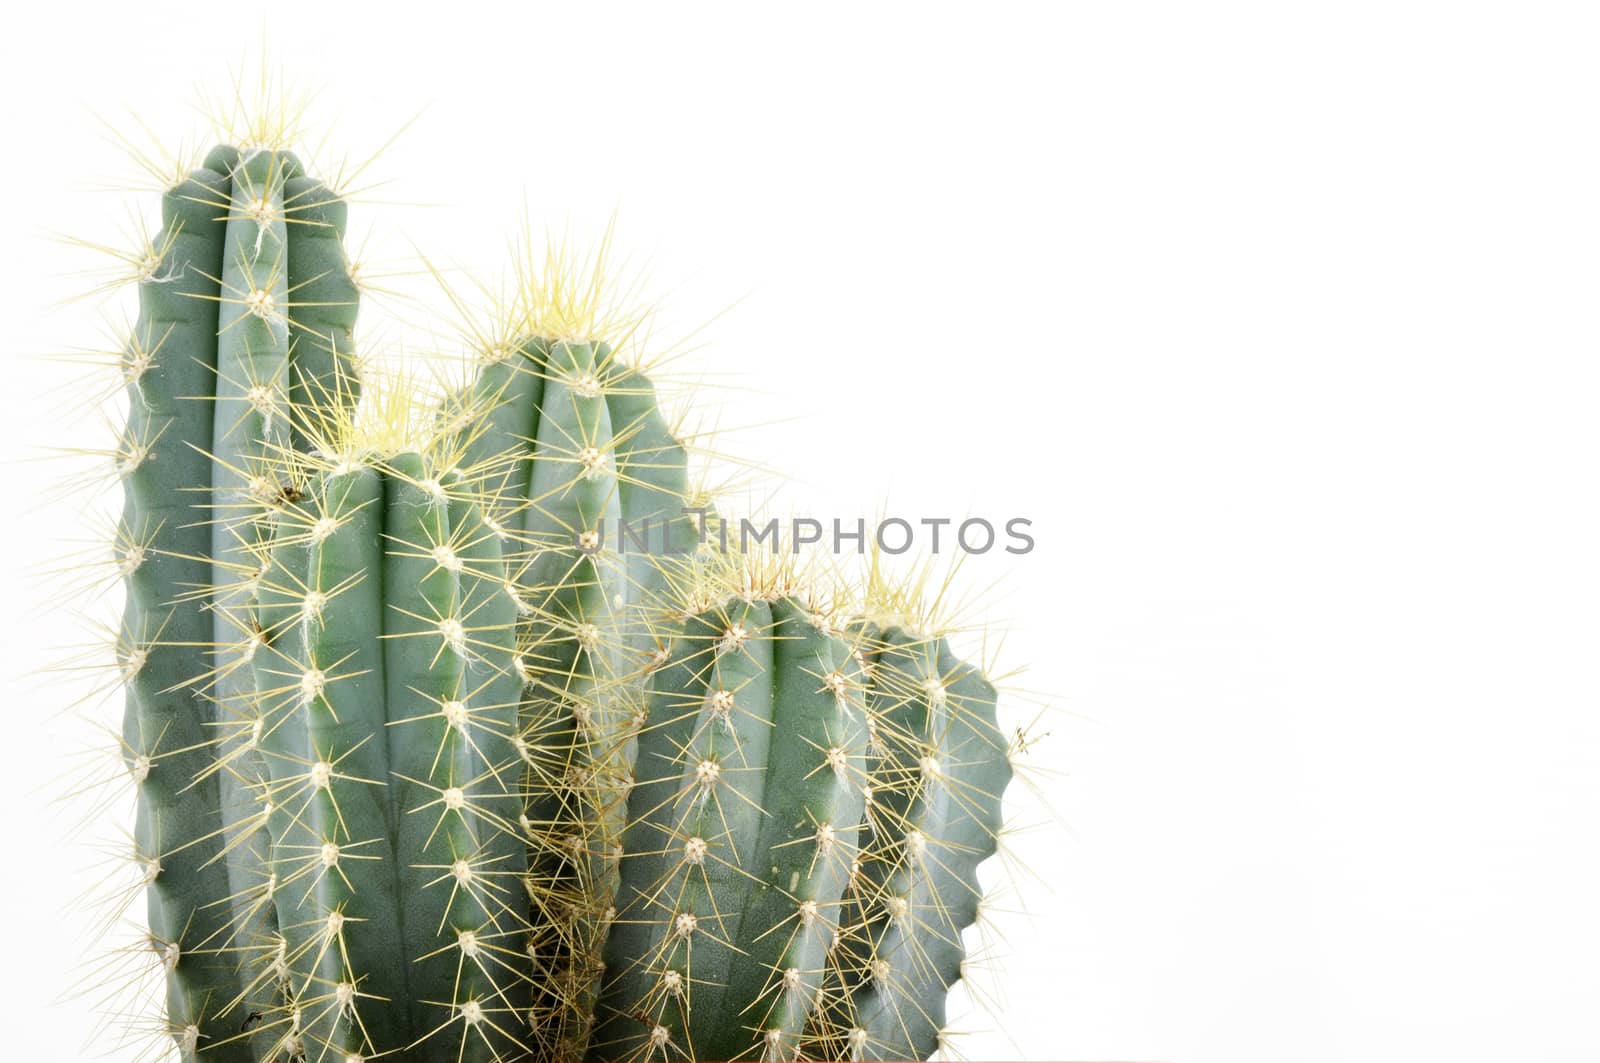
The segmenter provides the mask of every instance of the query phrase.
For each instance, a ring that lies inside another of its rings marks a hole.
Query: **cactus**
[[[326,411],[354,401],[348,366],[356,296],[342,253],[343,203],[284,150],[218,147],[164,194],[161,233],[147,246],[139,276],[140,313],[127,346],[123,371],[131,402],[117,461],[126,500],[117,538],[127,594],[118,650],[126,688],[123,752],[139,791],[134,846],[145,872],[151,941],[166,966],[168,1026],[185,1054],[205,1045],[209,1059],[249,1059],[237,1042],[238,1020],[226,1017],[244,1002],[243,958],[266,939],[272,911],[260,896],[267,879],[262,848],[247,829],[259,797],[258,762],[247,745],[250,687],[241,680],[238,608],[249,578],[241,564],[264,497],[275,489],[257,467],[267,453],[290,443]]]
[[[352,366],[351,334],[359,301],[342,248],[346,206],[285,151],[270,148],[244,154],[236,168],[227,212],[215,378],[215,422],[212,435],[210,580],[215,666],[211,695],[217,706],[217,774],[220,782],[234,927],[230,950],[247,971],[261,967],[280,936],[260,812],[271,782],[258,737],[259,706],[252,663],[259,641],[254,615],[261,576],[258,554],[269,530],[267,517],[280,494],[291,486],[281,472],[282,454],[323,434],[354,403],[357,387]],[[247,1015],[271,1008],[276,997],[260,998],[260,983],[251,979]]]
[[[855,748],[856,807],[829,836],[832,853],[854,855],[857,834],[867,845],[852,876],[815,875],[815,911],[834,912],[832,949],[806,937],[780,949],[777,894],[763,886],[760,938],[702,945],[717,985],[763,988],[725,1010],[701,988],[697,1020],[666,1021],[660,990],[639,969],[677,939],[654,908],[664,836],[677,826],[660,822],[674,768],[710,681],[673,656],[724,644],[729,632],[745,631],[755,647],[794,637],[800,606],[778,599],[761,616],[704,616],[671,633],[659,622],[705,594],[702,567],[661,561],[692,542],[693,526],[678,518],[650,556],[623,557],[598,534],[620,517],[633,528],[680,515],[688,499],[682,446],[667,429],[644,372],[624,367],[597,335],[598,280],[584,288],[572,263],[554,261],[543,283],[526,284],[516,313],[484,342],[485,364],[444,419],[471,435],[465,449],[481,465],[497,465],[495,524],[519,545],[520,666],[528,682],[521,715],[528,776],[535,1010],[532,1025],[539,1056],[559,1059],[792,1057],[799,1052],[867,1058],[925,1057],[935,1049],[947,989],[960,975],[962,930],[974,921],[979,893],[974,868],[996,848],[1000,795],[1009,779],[1006,745],[994,724],[994,691],[941,640],[915,640],[900,626],[861,625],[848,651],[836,641],[815,652],[839,665],[838,683],[858,684],[855,662],[884,662],[883,680],[871,685]],[[819,672],[799,676],[785,646],[770,648],[756,679],[785,686],[789,704],[768,706],[766,724],[751,724],[750,744],[761,746],[766,729],[783,736],[771,783],[717,811],[724,833],[737,833],[725,822],[760,809],[764,795],[805,789],[788,755],[818,737],[799,728],[801,691]],[[798,838],[741,838],[732,867],[791,866]],[[748,873],[708,903],[742,915],[752,893]],[[722,572],[710,582],[726,591],[747,585],[749,574]],[[949,763],[949,775],[923,777],[905,766],[913,765]],[[918,906],[916,922],[887,916],[903,902]],[[765,826],[783,818],[768,806]],[[859,760],[876,765],[870,782]]]
[[[198,603],[178,601],[184,591],[210,584],[209,534],[195,489],[209,487],[212,403],[184,400],[209,393],[214,385],[220,285],[226,231],[216,204],[227,202],[236,153],[219,150],[162,197],[162,233],[149,245],[139,285],[140,314],[128,343],[124,371],[129,393],[129,418],[117,453],[126,504],[118,534],[127,597],[118,647],[126,694],[122,747],[138,792],[134,837],[135,857],[144,869],[150,939],[167,970],[166,1008],[170,1029],[190,1053],[200,1039],[221,1039],[217,1013],[238,991],[237,976],[223,949],[230,939],[227,912],[210,903],[231,893],[222,854],[219,782],[210,769],[213,709],[195,684],[194,648],[212,644],[210,620]]]
[[[900,621],[885,629],[869,624],[862,643],[871,680],[869,694],[871,788],[861,861],[845,901],[839,947],[830,958],[828,1003],[808,1030],[811,1054],[825,1058],[888,1060],[927,1058],[939,1045],[947,990],[963,973],[962,931],[976,922],[983,891],[976,874],[978,863],[995,853],[1001,827],[1001,797],[1012,776],[1008,747],[996,723],[996,689],[978,669],[954,656],[945,638],[915,633]]]
[[[128,592],[119,657],[128,692],[123,752],[139,791],[135,840],[147,887],[151,939],[164,967],[168,1031],[183,1060],[669,1060],[925,1058],[938,1048],[947,990],[962,973],[962,934],[979,912],[978,864],[994,852],[1009,767],[990,682],[917,619],[917,603],[870,578],[867,596],[853,599],[782,562],[694,551],[685,447],[660,409],[649,369],[620,359],[639,318],[611,311],[599,255],[592,278],[556,254],[485,340],[472,379],[435,411],[401,388],[358,395],[350,342],[358,295],[342,249],[345,204],[279,146],[216,149],[164,197],[162,230],[141,273],[141,314],[124,364],[132,408],[117,460],[127,488],[119,562]]]
[[[841,618],[798,599],[789,581],[745,578],[721,588],[723,597],[678,624],[652,680],[621,869],[622,885],[604,953],[606,983],[588,1055],[598,1060],[867,1059],[925,1058],[936,1049],[946,990],[961,975],[961,932],[974,921],[980,893],[974,868],[995,850],[1001,794],[1010,777],[1006,747],[994,723],[994,690],[976,669],[953,658],[945,641]]]
[[[821,973],[854,857],[866,790],[866,727],[860,668],[850,645],[814,622],[812,612],[789,597],[735,599],[695,614],[678,627],[653,687],[622,865],[623,886],[605,958],[608,981],[592,1050],[602,1058],[749,1059],[752,1049],[791,1059],[819,994]]]
[[[267,817],[280,943],[261,979],[282,983],[287,1004],[270,1018],[283,1053],[344,1060],[430,1045],[413,1058],[514,1059],[525,1039],[526,849],[517,826],[523,800],[516,748],[519,682],[512,667],[515,613],[499,543],[463,479],[432,454],[365,455],[346,451],[336,461],[311,461],[307,486],[275,513],[260,597],[261,650],[254,656],[270,805]],[[458,1041],[448,1050],[436,1046],[440,1035]]]
[[[605,938],[604,911],[611,906],[635,752],[632,734],[640,709],[640,678],[658,645],[641,605],[664,593],[661,557],[690,550],[698,537],[684,510],[688,490],[686,447],[672,434],[645,369],[624,363],[599,333],[626,338],[634,324],[606,313],[603,248],[585,282],[581,265],[553,251],[541,277],[526,276],[511,313],[484,344],[482,363],[467,388],[443,410],[442,423],[456,427],[466,464],[486,469],[493,523],[506,541],[520,611],[518,666],[527,680],[520,717],[527,772],[526,828],[534,899],[535,1021],[547,1053],[580,1055],[600,983],[592,962]]]

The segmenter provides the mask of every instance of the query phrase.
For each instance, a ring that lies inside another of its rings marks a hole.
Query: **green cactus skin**
[[[287,288],[287,230],[282,201],[282,182],[300,169],[294,158],[270,150],[242,154],[234,172],[234,186],[222,209],[226,230],[222,271],[218,274],[220,307],[214,377],[206,390],[215,395],[213,433],[205,447],[215,458],[206,482],[210,481],[210,575],[215,677],[212,685],[219,750],[221,797],[228,847],[226,858],[236,948],[243,950],[242,959],[259,967],[275,933],[260,815],[265,775],[257,749],[250,744],[255,716],[253,679],[242,634],[249,629],[241,620],[253,607],[263,515],[276,487],[266,463],[289,445]],[[273,999],[252,993],[246,1012],[261,1012]]]
[[[634,661],[648,661],[658,647],[652,621],[668,593],[667,576],[674,562],[664,560],[692,553],[699,539],[695,523],[686,510],[691,497],[686,446],[672,431],[658,401],[656,388],[644,370],[619,365],[604,386],[614,438],[621,519],[626,528],[645,536],[645,552],[626,531],[611,547],[626,556],[629,610],[625,613],[626,636]]]
[[[610,413],[600,386],[596,360],[606,354],[594,344],[558,342],[550,345],[523,528],[531,552],[519,575],[523,597],[533,610],[525,629],[525,658],[536,661],[542,677],[526,697],[525,740],[537,753],[527,814],[536,838],[534,866],[554,884],[572,883],[579,892],[562,897],[551,919],[537,922],[550,933],[534,947],[551,958],[550,981],[556,1004],[570,1004],[580,1014],[591,1012],[598,974],[584,960],[596,953],[605,931],[602,915],[615,893],[615,851],[620,845],[633,752],[630,730],[633,709],[617,688],[625,667],[621,616],[626,598],[626,570],[613,553],[597,551],[599,540],[620,516]],[[588,553],[574,539],[593,534],[596,552]],[[574,1031],[560,1035],[565,1041],[582,1034]]]
[[[634,761],[633,729],[640,714],[636,681],[657,645],[640,603],[665,592],[659,564],[663,553],[688,550],[696,536],[683,510],[688,489],[686,449],[671,433],[646,373],[619,363],[605,343],[529,338],[502,346],[479,370],[461,405],[472,426],[460,436],[465,465],[489,469],[487,490],[497,498],[495,523],[516,546],[517,599],[525,616],[519,632],[524,672],[538,674],[522,700],[521,727],[528,764],[528,802],[524,814],[534,878],[535,1028],[548,1031],[546,1051],[568,1057],[581,1056],[599,987],[598,957],[617,886],[617,863]]]
[[[613,555],[625,555],[625,572],[603,571],[598,576],[631,605],[659,598],[666,589],[659,558],[689,553],[698,541],[694,521],[684,512],[689,493],[686,446],[673,433],[659,405],[656,388],[645,370],[621,363],[605,342],[570,342],[535,337],[504,344],[487,355],[468,388],[446,405],[444,423],[466,423],[455,432],[464,465],[483,470],[484,492],[493,502],[497,524],[529,554],[565,549],[569,568],[583,553],[572,548],[580,531],[593,527],[604,533],[594,553],[614,567]],[[637,609],[610,607],[611,614],[630,625],[619,646],[627,648],[622,667],[635,671],[647,662],[655,641]],[[518,581],[536,595],[550,593],[526,569]]]
[[[458,479],[409,452],[381,464],[345,463],[322,472],[274,519],[270,569],[262,581],[260,621],[267,642],[255,662],[266,724],[263,748],[271,777],[271,856],[288,1004],[273,1018],[282,1051],[302,1050],[307,1058],[516,1059],[527,1036],[525,849],[517,824],[523,799],[515,744],[520,683],[513,670],[515,611],[498,542]]]
[[[295,449],[308,450],[335,433],[345,411],[354,406],[359,390],[355,365],[354,332],[360,296],[344,246],[349,205],[317,178],[302,175],[287,177],[282,187],[287,240],[287,275],[290,374],[291,427]]]
[[[996,691],[978,669],[955,658],[946,642],[892,627],[882,632],[871,629],[863,649],[869,649],[872,790],[860,865],[847,895],[839,948],[831,958],[829,1004],[813,1027],[807,1049],[812,1057],[876,1060],[925,1059],[938,1048],[947,990],[962,974],[962,932],[976,921],[982,892],[976,873],[978,864],[995,853],[1001,825],[1001,797],[1012,776],[1007,743],[995,723]]]
[[[192,399],[214,388],[219,305],[216,278],[222,270],[226,232],[215,205],[228,199],[234,154],[221,148],[163,197],[159,249],[139,286],[140,308],[125,366],[130,400],[128,422],[118,454],[126,504],[118,536],[127,599],[119,646],[127,693],[123,745],[139,790],[134,845],[146,875],[148,920],[153,942],[167,967],[168,1028],[188,1055],[199,1045],[219,1044],[234,1032],[217,1015],[240,989],[225,910],[215,904],[231,892],[224,864],[218,778],[211,769],[210,707],[196,683],[195,655],[212,641],[210,621],[197,602],[182,600],[185,593],[210,583],[204,495],[191,489],[210,484],[210,463],[204,453],[212,434],[213,404]],[[219,1061],[245,1057],[221,1046],[208,1054]]]

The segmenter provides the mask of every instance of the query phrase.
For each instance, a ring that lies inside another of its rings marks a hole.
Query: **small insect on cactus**
[[[126,501],[116,540],[127,600],[117,647],[126,690],[123,755],[138,789],[134,847],[146,880],[150,939],[166,970],[168,1025],[186,1054],[204,1046],[215,1060],[252,1058],[237,1039],[244,989],[242,958],[266,939],[273,915],[262,839],[247,829],[266,775],[249,724],[253,692],[245,657],[253,643],[238,638],[239,614],[251,608],[252,548],[261,532],[259,518],[280,488],[268,470],[268,456],[292,445],[354,399],[351,332],[358,298],[344,252],[345,202],[323,182],[309,175],[268,130],[249,147],[217,146],[165,192],[161,230],[139,256],[139,315],[126,346],[123,369],[130,409],[116,459]]]

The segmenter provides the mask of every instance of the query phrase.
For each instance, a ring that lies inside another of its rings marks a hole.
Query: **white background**
[[[103,446],[103,427],[64,421],[42,394],[71,372],[25,356],[96,342],[97,303],[50,304],[81,289],[95,257],[49,239],[53,230],[116,244],[138,199],[91,190],[132,173],[88,112],[130,129],[129,110],[170,143],[202,128],[188,105],[256,56],[262,30],[294,83],[320,86],[320,128],[359,155],[426,108],[373,171],[390,182],[356,208],[379,269],[412,271],[411,246],[492,277],[521,214],[587,239],[618,209],[618,248],[649,270],[668,334],[714,319],[681,365],[716,382],[723,448],[786,473],[774,508],[828,515],[984,516],[1033,518],[1038,550],[968,566],[973,585],[1002,580],[982,615],[1010,632],[1003,657],[1052,708],[1036,761],[1057,822],[1018,802],[1037,828],[1014,839],[1027,915],[1003,915],[997,1015],[961,1010],[956,1048],[973,1058],[1265,1061],[1600,1059],[1600,861],[1600,514],[1596,486],[1600,252],[1597,27],[1578,3],[1325,4],[806,5],[356,5],[30,4],[9,12],[0,54],[6,164],[0,170],[0,281],[4,310],[3,672],[20,676],[80,637],[23,570],[85,531],[74,505],[49,500],[65,468],[29,460],[45,445]],[[85,918],[67,906],[104,868],[67,834],[81,810],[51,810],[83,737],[60,686],[28,677],[4,698],[1,1021],[7,1056],[38,1061],[79,1059],[86,1005],[49,1003],[74,986]],[[398,344],[413,326],[399,305],[370,307],[366,338]]]

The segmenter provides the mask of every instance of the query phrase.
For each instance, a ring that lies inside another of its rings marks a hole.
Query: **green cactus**
[[[618,358],[637,319],[612,314],[601,284],[557,256],[494,329],[465,388],[430,415],[405,387],[357,395],[351,338],[358,295],[342,249],[345,204],[281,148],[217,149],[169,193],[140,287],[141,313],[124,367],[133,407],[118,456],[128,502],[118,534],[128,602],[118,650],[128,692],[123,751],[139,790],[135,841],[146,878],[151,939],[166,968],[167,1028],[184,1060],[427,1061],[924,1058],[937,1049],[947,990],[962,973],[962,933],[978,916],[977,864],[994,852],[1009,767],[990,682],[917,619],[916,596],[878,584],[856,599],[782,561],[696,551],[685,446],[661,411],[649,371]]]
[[[213,709],[196,685],[195,648],[212,644],[211,622],[199,603],[179,601],[184,592],[210,585],[209,536],[198,488],[209,487],[213,403],[186,400],[214,389],[220,286],[226,232],[216,204],[227,202],[236,153],[220,149],[163,196],[161,232],[148,248],[139,283],[140,314],[128,343],[124,372],[129,387],[129,417],[117,454],[125,501],[118,537],[127,598],[118,647],[126,694],[122,746],[137,788],[134,854],[145,870],[148,921],[152,942],[167,969],[167,1020],[174,1035],[191,1054],[197,1041],[221,1039],[217,1015],[240,989],[234,967],[224,950],[229,941],[228,913],[211,903],[231,893],[223,863],[219,782],[210,767]]]
[[[600,1058],[739,1059],[764,1052],[792,1059],[818,997],[825,960],[856,851],[867,783],[866,720],[859,663],[848,643],[828,633],[805,607],[787,597],[768,601],[735,598],[686,620],[673,635],[668,662],[658,671],[633,794],[618,909],[605,952],[607,985],[592,1050]]]
[[[343,203],[284,150],[218,147],[164,195],[161,233],[149,245],[139,277],[140,312],[124,357],[130,411],[118,457],[126,504],[117,536],[127,598],[119,645],[126,686],[124,752],[139,789],[134,845],[146,872],[151,940],[167,967],[168,1024],[182,1051],[219,1059],[250,1058],[238,1044],[236,1011],[245,998],[244,958],[266,940],[272,912],[259,896],[266,883],[263,848],[247,829],[260,799],[258,763],[248,744],[251,689],[239,666],[248,646],[236,615],[251,577],[245,560],[262,498],[274,489],[256,466],[328,411],[354,402],[348,367],[356,294],[342,255]]]
[[[297,159],[284,150],[267,149],[244,153],[235,171],[227,211],[215,377],[215,420],[212,437],[210,578],[215,671],[211,694],[218,708],[219,772],[234,924],[233,952],[246,966],[261,967],[278,939],[260,811],[270,781],[257,739],[259,710],[251,661],[258,645],[254,614],[261,575],[258,555],[268,533],[267,513],[288,484],[281,474],[283,452],[331,431],[357,398],[351,336],[359,301],[342,247],[346,206],[320,182],[304,174]],[[269,1001],[257,1000],[246,1012],[256,1012]]]
[[[494,524],[505,538],[521,614],[518,661],[527,683],[520,714],[529,795],[524,815],[533,888],[534,1023],[550,1053],[580,1054],[599,987],[598,969],[588,962],[601,948],[617,883],[617,864],[635,755],[633,732],[642,713],[640,680],[658,645],[642,605],[664,593],[661,558],[693,549],[698,535],[685,509],[688,490],[686,449],[669,428],[646,371],[618,360],[610,343],[590,338],[598,332],[628,333],[628,326],[604,322],[599,295],[604,258],[601,252],[589,287],[578,284],[579,267],[553,254],[547,277],[526,284],[507,321],[491,333],[474,378],[443,412],[442,423],[454,427],[467,465],[484,469]]]
[[[980,862],[995,853],[1001,827],[1001,798],[1012,776],[1008,745],[996,725],[996,690],[977,668],[956,658],[943,638],[915,634],[897,624],[884,630],[873,624],[864,637],[865,658],[871,677],[869,703],[872,796],[868,803],[861,860],[844,905],[839,947],[829,959],[827,1004],[809,1030],[812,1054],[827,1058],[894,1060],[928,1057],[937,1047],[944,1022],[946,990],[963,974],[962,932],[976,921],[983,892],[975,871]]]
[[[975,669],[954,659],[944,640],[910,636],[903,628],[844,622],[793,597],[790,583],[743,579],[724,588],[725,600],[680,622],[651,684],[649,721],[640,739],[639,778],[631,794],[620,893],[604,955],[606,982],[588,1057],[599,1060],[868,1059],[926,1058],[936,1049],[947,989],[961,974],[961,931],[975,921],[979,891],[974,868],[995,851],[1001,794],[1009,779],[1008,749],[994,723],[994,690]]]
[[[409,1058],[514,1059],[525,1038],[526,849],[517,824],[523,801],[516,742],[519,683],[513,668],[516,614],[499,545],[463,480],[433,456],[406,452],[392,457],[349,455],[317,467],[297,499],[276,512],[260,598],[261,648],[254,661],[264,732],[261,746],[269,775],[271,869],[282,946],[262,978],[282,983],[286,1004],[268,1019],[282,1052],[343,1059],[430,1045]],[[459,1042],[447,1050],[437,1046],[440,1036]]]

